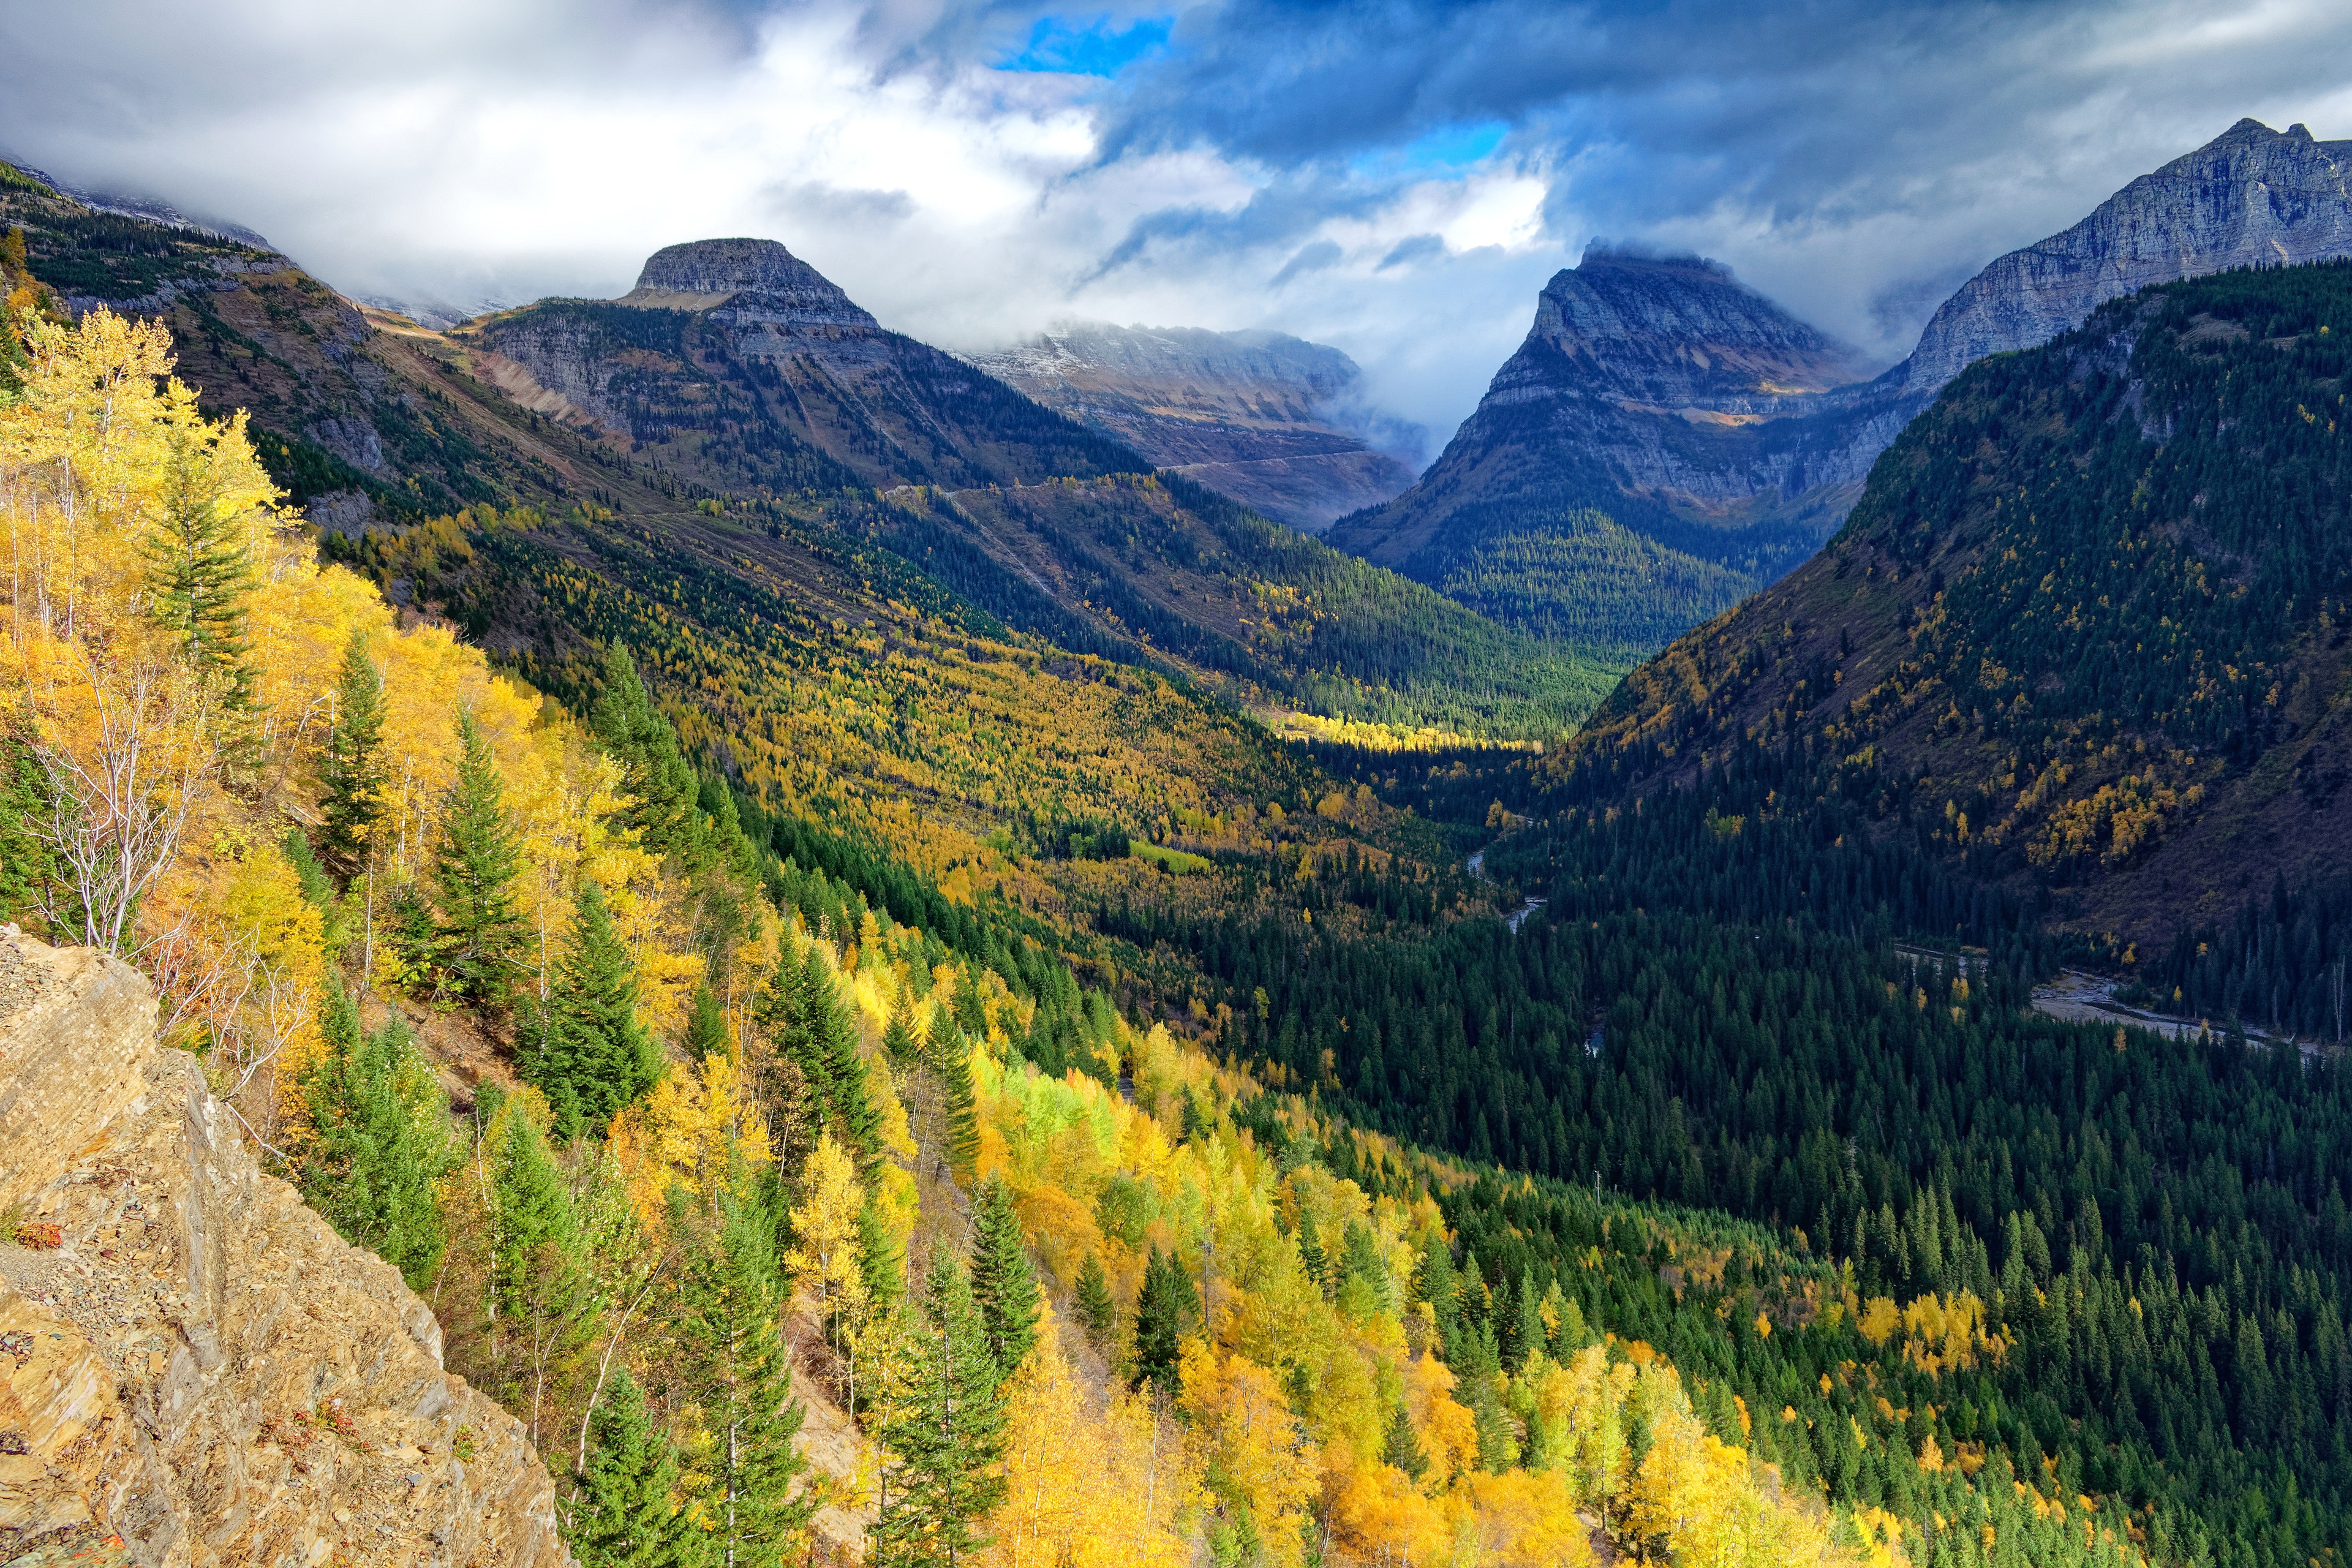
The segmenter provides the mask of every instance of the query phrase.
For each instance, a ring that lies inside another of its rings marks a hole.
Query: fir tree
[[[982,1312],[990,1351],[996,1358],[1002,1377],[1010,1378],[1034,1346],[1041,1305],[1035,1273],[1024,1247],[1019,1217],[1010,1190],[1000,1177],[991,1175],[975,1196],[971,1267],[972,1292]]]
[[[155,619],[180,636],[201,668],[220,679],[223,707],[235,721],[254,708],[254,676],[249,665],[245,598],[253,582],[241,520],[226,510],[210,445],[191,403],[186,419],[172,418],[164,425],[165,456],[161,520],[141,545]]]
[[[593,728],[600,742],[626,770],[625,788],[634,801],[626,815],[627,825],[642,829],[646,846],[663,855],[678,857],[690,862],[689,869],[702,869],[703,846],[698,805],[699,788],[694,771],[680,752],[675,729],[655,705],[642,683],[627,649],[617,639],[606,650],[603,690],[593,716]]]
[[[921,1309],[893,1361],[882,1432],[887,1492],[873,1533],[874,1561],[883,1568],[954,1568],[971,1562],[991,1542],[982,1527],[1006,1489],[1001,1472],[1005,1423],[997,1363],[987,1347],[984,1323],[963,1266],[943,1248],[934,1255]]]
[[[980,1142],[978,1119],[971,1071],[971,1047],[961,1026],[951,1019],[934,1016],[929,1043],[932,1064],[941,1083],[944,1112],[944,1153],[951,1172],[958,1182],[969,1184],[976,1173]]]
[[[1090,1249],[1081,1266],[1076,1293],[1076,1315],[1089,1342],[1098,1351],[1108,1353],[1116,1324],[1116,1303],[1098,1256]]]
[[[698,1568],[704,1559],[700,1531],[688,1514],[675,1505],[678,1467],[674,1445],[651,1421],[642,1392],[625,1367],[618,1371],[590,1420],[587,1467],[578,1475],[576,1492],[566,1506],[564,1537],[582,1568]]]
[[[436,1188],[452,1161],[445,1127],[446,1105],[436,1077],[415,1050],[405,1025],[394,1018],[371,1036],[363,1036],[352,1000],[331,980],[320,1018],[325,1049],[299,1079],[299,1091],[312,1130],[298,1166],[299,1184],[305,1198],[349,1242],[373,1250],[399,1269],[413,1289],[427,1289],[445,1252],[447,1238]]]
[[[792,1018],[784,1041],[786,1054],[799,1066],[835,1133],[858,1158],[861,1169],[870,1171],[882,1155],[880,1113],[868,1095],[866,1068],[858,1051],[856,1022],[839,997],[830,972],[818,948],[812,944],[803,962],[797,984],[792,987]]]
[[[1416,1287],[1417,1297],[1430,1307],[1442,1352],[1449,1363],[1458,1357],[1459,1320],[1458,1280],[1449,1245],[1441,1235],[1433,1235],[1426,1245]]]
[[[436,945],[446,991],[477,1005],[496,1009],[506,1002],[526,930],[512,897],[518,854],[489,742],[470,712],[458,719],[461,753],[456,780],[446,804],[434,870],[440,907]]]
[[[688,1059],[698,1062],[713,1056],[732,1058],[733,1043],[724,1007],[708,984],[697,987],[684,1043]]]
[[[539,1444],[543,1392],[587,1342],[596,1320],[585,1246],[569,1190],[535,1120],[529,1096],[509,1098],[494,1116],[487,1135],[492,1140],[488,1301],[492,1355],[497,1385],[490,1391],[525,1420],[533,1443]]]
[[[793,1447],[805,1411],[790,1394],[792,1357],[782,1329],[774,1217],[749,1200],[726,1199],[721,1227],[688,1279],[688,1322],[704,1421],[714,1436],[704,1503],[715,1526],[709,1543],[719,1563],[730,1568],[779,1568],[789,1560],[814,1509],[814,1500],[793,1488],[807,1462]]]
[[[659,1078],[660,1049],[636,1018],[637,989],[633,962],[611,921],[610,910],[596,882],[583,878],[576,900],[574,918],[544,1012],[535,1018],[518,1058],[518,1071],[548,1097],[558,1135],[568,1142],[584,1131],[599,1131]]]
[[[1511,1368],[1515,1371],[1523,1366],[1529,1356],[1544,1348],[1548,1338],[1540,1313],[1540,1298],[1536,1287],[1532,1269],[1523,1269],[1517,1291],[1517,1309],[1509,1349]]]
[[[1311,1215],[1302,1212],[1297,1242],[1303,1269],[1307,1276],[1328,1298],[1329,1291],[1328,1278],[1328,1260]]]
[[[1418,1483],[1428,1469],[1430,1460],[1412,1428],[1409,1414],[1404,1405],[1401,1401],[1392,1406],[1384,1438],[1382,1462],[1398,1469]]]
[[[893,1065],[903,1068],[913,1064],[918,1055],[918,1044],[912,1026],[907,997],[902,994],[893,1007],[886,1027],[882,1044],[885,1055]]]
[[[355,630],[345,651],[339,678],[335,715],[317,770],[322,821],[316,849],[329,871],[346,883],[364,868],[380,808],[383,777],[381,750],[384,707],[382,678],[367,655],[364,635]]]
[[[1201,1306],[1196,1289],[1176,1256],[1162,1254],[1156,1244],[1150,1248],[1136,1309],[1131,1362],[1136,1383],[1155,1382],[1171,1396],[1175,1394],[1181,1342],[1198,1322]]]
[[[861,1279],[871,1311],[886,1311],[895,1306],[906,1293],[905,1258],[876,1205],[875,1194],[868,1191],[857,1212],[858,1258]]]

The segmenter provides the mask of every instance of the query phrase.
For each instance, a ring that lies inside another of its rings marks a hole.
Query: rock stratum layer
[[[1176,469],[1277,521],[1317,533],[1343,515],[1385,501],[1412,483],[1413,470],[1385,447],[1416,447],[1422,431],[1381,420],[1362,410],[1360,367],[1337,349],[1276,332],[1131,327],[1083,321],[1065,323],[1010,347],[966,356],[993,375],[1079,423],[1129,444],[1160,468]]]
[[[151,1568],[307,1568],[336,1563],[467,1568],[564,1568],[551,1480],[515,1419],[441,1366],[438,1323],[390,1266],[346,1244],[284,1184],[260,1173],[232,1111],[210,1094],[194,1058],[156,1046],[152,989],[130,968],[89,950],[53,950],[7,929],[0,932],[0,1209],[14,1216],[0,1241],[0,1561],[130,1563]]]

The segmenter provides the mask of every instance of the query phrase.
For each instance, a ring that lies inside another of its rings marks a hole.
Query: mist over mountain
[[[1130,326],[1080,321],[1066,323],[1003,349],[966,357],[1047,405],[1130,444],[1161,468],[1174,468],[1275,520],[1318,533],[1340,516],[1385,500],[1412,483],[1425,432],[1366,407],[1361,372],[1342,352],[1278,332]]]

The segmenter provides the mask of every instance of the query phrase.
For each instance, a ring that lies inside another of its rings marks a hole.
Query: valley
[[[1540,1568],[1587,1563],[2306,1568],[2352,1531],[2352,1254],[2345,1026],[2346,367],[2352,294],[2327,143],[2246,123],[1970,284],[1886,373],[1704,260],[1595,247],[1545,288],[1535,329],[1442,458],[1413,481],[1337,352],[1281,335],[1074,324],[969,359],[900,334],[776,240],[709,238],[656,249],[617,300],[545,299],[439,330],[345,298],[259,241],[107,212],[0,165],[0,495],[11,542],[0,748],[0,1118],[71,1103],[74,1149],[0,1140],[0,1279],[45,1279],[135,1235],[194,1280],[110,1366],[137,1410],[199,1410],[152,1452],[29,1375],[0,1389],[42,1489],[0,1491],[0,1548],[152,1557],[207,1522],[207,1447],[257,1500],[251,1536],[331,1559],[350,1526],[437,1563],[470,1477],[505,1487],[481,1559],[671,1568],[750,1563]],[[257,1310],[219,1358],[200,1240],[160,1239],[138,1193],[166,1183],[185,1119],[82,1085],[27,1021],[161,1084],[236,1157],[211,1174],[298,1242],[340,1317]],[[0,1287],[0,1352],[21,1323],[110,1356],[112,1327]],[[363,1364],[374,1343],[461,1393],[414,1413]]]

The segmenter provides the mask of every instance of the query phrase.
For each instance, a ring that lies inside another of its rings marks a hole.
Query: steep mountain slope
[[[1416,585],[1354,565],[1200,492],[1219,533],[1156,484],[1104,481],[1150,473],[1151,461],[1112,437],[1045,408],[974,366],[885,329],[814,269],[772,241],[717,240],[669,247],[649,259],[636,288],[617,302],[552,300],[483,321],[452,335],[475,373],[611,454],[697,491],[742,497],[762,519],[795,518],[861,534],[897,551],[1010,625],[1077,650],[1239,679],[1238,699],[1391,722],[1534,739],[1563,733],[1599,699],[1616,669],[1491,625]],[[1350,627],[1347,636],[1302,636],[1316,624]],[[1187,576],[1180,589],[1162,580],[1174,562]],[[878,510],[866,498],[877,489],[894,498]],[[1339,386],[1339,368],[1309,357]]]
[[[637,482],[627,465],[601,460],[578,437],[474,377],[463,354],[404,319],[353,306],[276,251],[206,231],[89,207],[11,166],[0,163],[0,229],[24,229],[29,270],[76,315],[95,306],[160,320],[172,330],[180,376],[202,390],[207,409],[246,408],[270,438],[259,445],[272,474],[323,528],[356,530],[372,521],[417,520],[487,500],[561,508],[596,491],[608,506],[647,509],[676,504]]]
[[[1790,428],[1818,410],[1823,391],[1857,379],[1864,369],[1854,352],[1790,316],[1714,263],[1693,258],[1656,258],[1595,249],[1545,287],[1528,338],[1498,373],[1480,405],[1419,483],[1382,509],[1349,517],[1331,532],[1333,543],[1432,583],[1478,608],[1560,635],[1602,643],[1653,644],[1725,606],[1802,557],[1822,532],[1822,511],[1757,505],[1760,493],[1794,496],[1826,482]]]
[[[2011,888],[2081,930],[2143,942],[2223,915],[2273,883],[2333,879],[2352,865],[2352,734],[2345,623],[2352,609],[2352,424],[2344,402],[2352,264],[2333,263],[2171,284],[2114,302],[2049,347],[1971,366],[1886,453],[1846,526],[1816,560],[1734,613],[1686,637],[1631,676],[1560,767],[1633,795],[1673,783],[1717,788],[1751,755],[1796,759],[1775,811],[1801,810],[1806,795],[1867,805],[1878,832],[1908,835],[1971,878]]]
[[[1724,321],[1688,301],[1735,300],[1734,285],[1675,278],[1674,307],[1652,313],[1652,338],[1594,333],[1591,363],[1549,352],[1561,333],[1546,323],[1569,300],[1555,279],[1528,340],[1423,482],[1381,510],[1345,521],[1333,542],[1402,569],[1491,614],[1569,635],[1669,636],[1792,566],[1845,514],[1878,454],[1965,364],[1985,354],[2032,347],[2083,321],[2098,304],[2147,285],[2253,264],[2323,259],[2352,253],[2352,142],[2316,142],[2300,124],[2281,134],[2246,119],[2205,146],[2131,184],[2072,228],[1991,262],[1937,311],[1912,355],[1871,382],[1856,381],[1853,361],[1816,356],[1776,382],[1770,355],[1804,346],[1761,300]],[[1689,368],[1717,359],[1728,341],[1761,360],[1751,395],[1668,375],[1646,402],[1639,390],[1661,357]],[[1608,534],[1610,521],[1732,575],[1711,574],[1672,554],[1638,572],[1622,563],[1649,553]],[[1645,293],[1663,296],[1671,284],[1661,275]],[[1589,541],[1612,538],[1614,556]]]
[[[1045,405],[1132,446],[1160,468],[1174,468],[1275,521],[1309,532],[1320,531],[1341,515],[1381,504],[1412,483],[1413,472],[1394,456],[1368,446],[1357,401],[1361,372],[1337,350],[1276,332],[1131,327],[1083,321],[1066,323],[1010,347],[967,356],[977,364]]]

